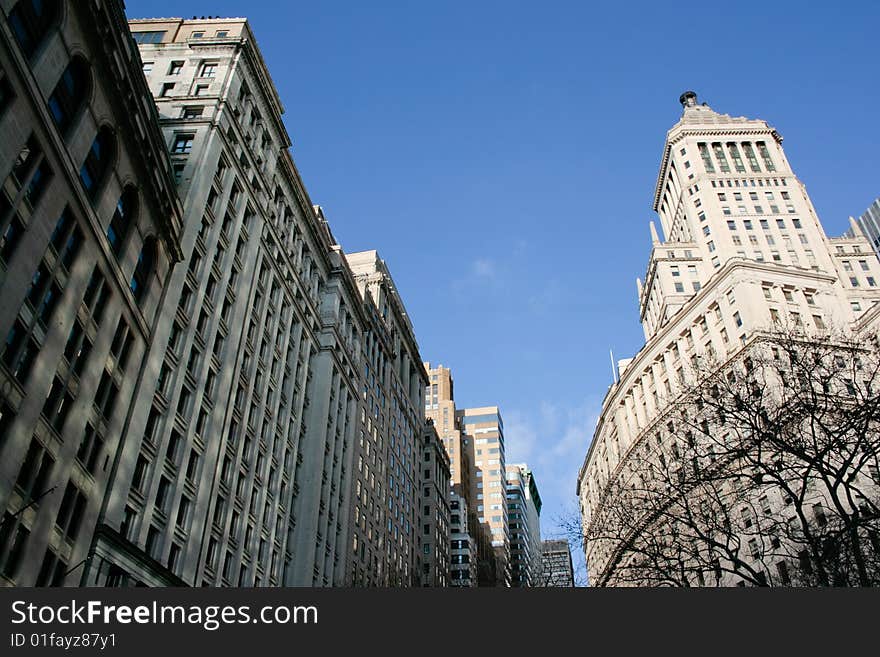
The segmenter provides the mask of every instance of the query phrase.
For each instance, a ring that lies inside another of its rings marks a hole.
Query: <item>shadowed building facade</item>
[[[190,585],[265,586],[286,584],[325,586],[344,583],[347,549],[348,500],[358,406],[362,326],[359,295],[321,210],[312,205],[288,150],[291,141],[281,121],[282,107],[246,19],[131,20],[132,37],[139,46],[143,72],[153,95],[183,206],[182,262],[171,278],[146,366],[145,384],[129,413],[127,448],[103,516],[110,538],[96,543],[88,584],[162,583],[175,576]]]
[[[420,470],[419,532],[420,542],[418,553],[421,561],[421,585],[432,587],[449,587],[450,571],[450,475],[448,455],[431,420],[427,420],[422,435]]]
[[[0,5],[0,331],[5,337],[0,363],[0,579],[5,586],[77,585],[86,581],[94,543],[103,532],[103,508],[126,457],[129,406],[151,376],[145,368],[149,348],[158,330],[174,264],[180,257],[181,214],[164,140],[157,126],[154,106],[119,2],[2,1]]]

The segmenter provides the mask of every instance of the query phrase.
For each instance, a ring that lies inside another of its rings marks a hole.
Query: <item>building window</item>
[[[201,66],[199,74],[199,77],[216,77],[217,67],[218,66],[216,62],[204,62]]]
[[[175,86],[175,83],[163,83],[159,96],[162,98],[170,96]]]
[[[730,171],[729,164],[721,144],[716,142],[712,144],[712,148],[714,152],[716,160],[718,161],[721,172],[726,173]]]
[[[148,285],[149,279],[154,267],[156,256],[156,241],[154,237],[150,236],[145,241],[140,253],[135,270],[130,282],[130,288],[136,300],[139,302],[143,300]]]
[[[172,61],[169,67],[168,75],[178,75],[181,73],[184,63],[183,61],[175,60],[177,61]]]
[[[107,238],[113,252],[118,258],[121,254],[124,242],[133,224],[137,205],[137,190],[132,186],[127,186],[120,197],[117,203],[107,231]]]
[[[78,377],[81,375],[87,361],[92,348],[92,342],[85,333],[83,326],[80,320],[76,319],[69,335],[67,343],[65,347],[64,356],[68,363],[71,372]]]
[[[52,549],[47,547],[46,551],[39,573],[35,582],[35,586],[40,587],[50,586],[55,587],[61,586],[67,573],[68,567],[67,563],[56,554]]]
[[[66,134],[79,111],[84,107],[90,90],[91,82],[88,65],[81,57],[74,57],[61,76],[48,100],[48,106],[53,119],[62,135]]]
[[[179,134],[175,136],[172,148],[172,154],[189,154],[192,149],[194,138],[194,134]]]
[[[3,532],[0,536],[0,563],[2,563],[2,573],[8,578],[12,579],[17,574],[30,532],[22,523],[15,527],[16,517],[7,511],[2,520]],[[2,560],[2,552],[10,541],[11,536],[11,543],[5,561]]]
[[[734,161],[734,165],[737,172],[745,172],[745,167],[744,165],[736,143],[728,142],[727,145],[728,148]]]
[[[203,114],[204,106],[188,106],[183,108],[182,113],[182,118],[187,119],[200,118]]]
[[[42,43],[59,14],[59,7],[60,3],[56,0],[20,0],[11,10],[8,17],[10,27],[22,51],[26,57],[31,58]]]
[[[95,200],[108,171],[115,152],[115,138],[111,130],[106,127],[101,127],[93,142],[80,169],[80,178],[85,189],[91,199]]]
[[[87,472],[93,475],[96,473],[98,461],[103,451],[104,442],[103,437],[99,434],[91,423],[88,423],[85,428],[84,435],[76,456]]]
[[[87,504],[87,498],[71,481],[67,485],[56,520],[56,525],[68,541],[74,542],[79,533]]]
[[[709,173],[714,173],[715,169],[706,143],[698,143],[699,152],[703,162],[705,170]]]
[[[132,35],[133,40],[138,44],[154,44],[161,43],[166,33],[165,31],[141,31],[139,32],[133,32]]]
[[[765,167],[768,172],[772,172],[777,171],[773,163],[766,145],[765,142],[756,142],[756,145],[764,163]]]
[[[749,162],[750,167],[752,172],[760,172],[761,170],[756,157],[754,151],[750,142],[743,142],[743,149]]]
[[[118,396],[119,386],[113,378],[109,371],[105,370],[99,383],[95,396],[94,405],[100,412],[103,418],[109,422],[115,409],[115,404]]]
[[[54,464],[54,460],[51,455],[42,444],[36,438],[32,438],[30,445],[19,471],[15,484],[16,489],[20,491],[24,500],[29,501],[39,500],[48,490],[47,485]]]

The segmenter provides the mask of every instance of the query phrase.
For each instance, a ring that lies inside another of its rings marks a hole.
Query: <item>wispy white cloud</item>
[[[542,512],[542,531],[548,535],[556,534],[559,521],[576,513],[577,503],[575,492],[578,472],[591,442],[601,404],[600,399],[586,399],[571,406],[548,400],[540,402],[537,407],[529,410],[513,409],[504,411],[505,427],[506,459],[508,463],[527,462],[535,474],[537,483],[544,505]]]
[[[476,278],[487,279],[494,278],[497,274],[497,265],[492,259],[484,258],[477,258],[472,264],[472,273]]]

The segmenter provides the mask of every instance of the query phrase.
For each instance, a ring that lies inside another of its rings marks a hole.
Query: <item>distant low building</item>
[[[574,587],[574,580],[573,567],[568,540],[544,540],[542,544],[542,570],[539,585],[547,587]]]

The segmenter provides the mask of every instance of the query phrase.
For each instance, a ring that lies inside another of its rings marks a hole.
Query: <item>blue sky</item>
[[[880,193],[880,149],[877,26],[880,21],[880,3],[741,2],[736,3],[436,2],[245,2],[241,0],[127,0],[129,17],[213,15],[249,17],[284,105],[296,161],[313,201],[323,206],[338,240],[347,251],[376,248],[387,261],[414,323],[423,358],[453,368],[459,405],[498,404],[505,418],[509,461],[529,460],[545,500],[544,534],[552,534],[553,519],[574,500],[575,479],[610,378],[609,348],[620,358],[634,354],[643,343],[635,295],[635,277],[643,275],[648,254],[652,195],[665,132],[680,117],[679,93],[692,88],[717,111],[766,119],[782,133],[788,159],[806,185],[829,235],[845,231],[848,215],[859,215]]]

